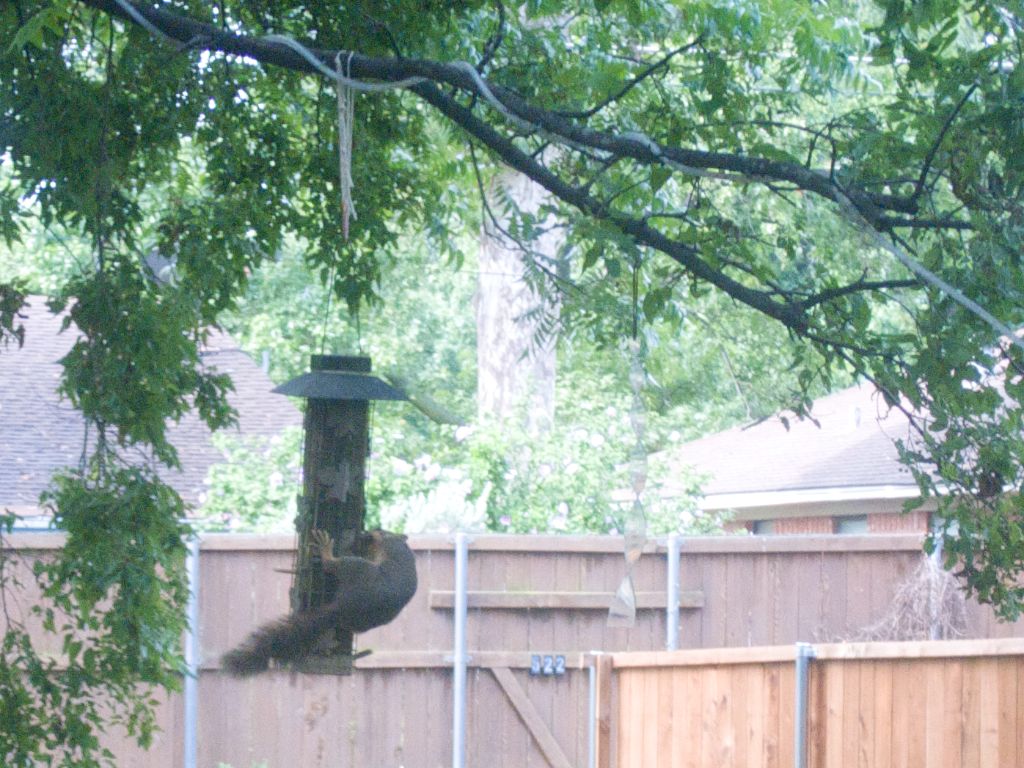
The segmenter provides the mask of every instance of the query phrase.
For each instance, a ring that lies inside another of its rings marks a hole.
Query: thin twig
[[[476,69],[482,72],[487,66],[493,58],[503,41],[505,33],[506,17],[506,12],[502,0],[496,0],[496,4],[498,9],[498,18],[497,27],[495,31],[485,44],[481,57],[476,65]]]
[[[935,141],[927,154],[920,174],[915,184],[915,189],[911,196],[912,201],[917,202],[922,194],[932,163],[947,133],[955,119],[970,97],[978,87],[978,83],[974,82],[967,90],[943,125]]]
[[[804,300],[801,304],[804,308],[809,309],[813,307],[853,293],[874,292],[891,289],[917,287],[921,285],[920,280],[905,280],[869,281],[862,279],[848,285],[821,291]]]
[[[702,38],[698,38],[692,42],[677,48],[669,52],[658,61],[650,65],[646,69],[629,80],[616,92],[608,96],[589,109],[582,111],[561,111],[554,113],[566,118],[585,120],[590,118],[608,106],[620,100],[634,88],[660,69],[664,69],[674,57],[691,49],[700,44]]]

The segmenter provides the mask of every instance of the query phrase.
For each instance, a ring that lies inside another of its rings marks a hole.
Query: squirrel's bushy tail
[[[283,618],[259,628],[241,645],[225,654],[222,659],[222,667],[230,674],[237,676],[251,676],[267,670],[271,659],[284,662],[300,659],[308,655],[322,632],[336,624],[332,611],[325,609],[308,611]]]

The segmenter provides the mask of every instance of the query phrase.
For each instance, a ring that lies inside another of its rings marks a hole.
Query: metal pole
[[[794,768],[807,768],[808,697],[809,667],[810,662],[815,656],[815,651],[811,644],[801,642],[796,644],[796,682],[794,752]]]
[[[666,650],[677,650],[679,643],[680,617],[680,537],[674,533],[668,537],[667,548],[667,583],[666,594],[667,598],[666,613]]]
[[[596,659],[597,653],[592,653],[591,663],[588,669],[588,755],[587,767],[596,768],[596,728],[597,706],[597,674]]]
[[[455,567],[454,571],[455,583],[454,609],[453,690],[453,731],[452,764],[453,768],[465,768],[466,680],[468,659],[466,647],[468,539],[464,532],[455,533]]]
[[[184,745],[183,763],[186,768],[198,768],[198,719],[200,659],[199,622],[199,590],[200,586],[199,573],[200,542],[198,533],[193,533],[187,544],[187,550],[185,566],[189,592],[189,597],[186,609],[188,625],[185,638],[184,657],[186,668],[183,693],[184,703]]]
[[[940,596],[937,592],[937,581],[930,581],[929,596],[929,640],[942,640],[942,630]],[[943,541],[940,535],[936,535],[935,548],[930,556],[932,566],[936,569],[943,569]]]

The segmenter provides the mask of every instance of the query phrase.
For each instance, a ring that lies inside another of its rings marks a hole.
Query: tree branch
[[[948,218],[930,219],[915,219],[885,216],[880,216],[875,223],[878,228],[886,231],[897,228],[938,229],[969,231],[974,230],[974,225],[968,221]]]
[[[477,70],[482,72],[489,63],[497,51],[503,41],[505,32],[506,14],[504,3],[500,0],[496,0],[496,4],[498,9],[498,20],[497,27],[494,33],[488,40],[484,47],[481,57],[476,66]]]
[[[620,90],[610,95],[588,110],[582,111],[558,111],[554,113],[565,118],[587,120],[611,104],[618,101],[634,88],[657,71],[666,68],[671,59],[679,54],[687,51],[700,44],[701,37],[688,44],[676,48],[635,76],[625,83]]]
[[[435,61],[370,57],[354,52],[347,58],[352,78],[403,84],[497,155],[509,167],[526,175],[560,200],[630,236],[638,245],[650,247],[669,256],[693,275],[801,334],[807,331],[806,306],[799,301],[774,299],[770,294],[738,282],[710,265],[693,246],[673,240],[650,226],[647,220],[628,217],[557,175],[519,148],[512,140],[438,87],[447,85],[481,98],[521,130],[554,138],[576,149],[581,147],[650,165],[661,165],[693,175],[727,175],[728,179],[769,184],[785,182],[838,204],[848,214],[867,225],[879,237],[884,211],[917,214],[916,199],[841,188],[829,174],[793,163],[745,155],[663,146],[642,133],[628,132],[617,134],[592,130],[554,112],[533,105],[514,92],[487,83],[471,65],[461,62],[446,64]],[[145,26],[182,43],[201,40],[206,48],[297,71],[324,74],[338,52],[295,47],[271,40],[232,34],[208,24],[156,8],[134,5],[128,0],[82,0],[83,4]]]
[[[486,82],[470,64],[461,62],[447,64],[428,60],[369,57],[353,51],[347,60],[353,78],[395,83],[412,78],[419,78],[481,96],[520,128],[552,136],[573,147],[584,147],[632,159],[648,165],[660,165],[691,175],[710,175],[738,182],[787,182],[838,204],[844,197],[854,204],[862,217],[874,223],[884,210],[912,214],[917,213],[917,202],[911,198],[880,194],[855,189],[841,190],[827,172],[807,168],[798,164],[745,155],[663,146],[644,134],[633,132],[617,134],[594,130],[578,124],[556,112],[535,106],[512,91]],[[208,24],[152,7],[135,5],[128,0],[82,0],[83,4],[134,22],[134,15],[128,13],[122,3],[161,33],[175,40],[190,43],[201,39],[207,48],[302,72],[323,73],[296,50],[279,42],[229,33]],[[326,51],[304,46],[327,68],[332,68],[337,51]]]
[[[970,97],[978,87],[978,83],[973,83],[967,90],[944,123],[936,139],[925,158],[921,172],[915,184],[915,188],[911,198],[915,201],[919,200],[923,192],[932,163],[950,127]]]
[[[522,173],[546,189],[556,197],[596,219],[610,223],[632,237],[638,244],[648,246],[669,256],[695,276],[719,288],[732,297],[777,320],[798,333],[806,326],[803,314],[797,305],[776,302],[760,291],[754,290],[732,279],[710,266],[693,247],[674,241],[641,220],[626,217],[603,206],[598,200],[579,188],[569,184],[537,162],[463,106],[430,83],[423,82],[415,85],[411,89],[494,152],[510,167]]]
[[[818,292],[799,303],[806,310],[818,305],[850,294],[891,289],[917,287],[921,285],[920,280],[904,280],[870,281],[862,279],[854,283]]]

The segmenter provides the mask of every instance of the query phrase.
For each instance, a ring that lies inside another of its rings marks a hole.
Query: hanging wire
[[[320,351],[320,355],[324,354],[327,330],[333,295],[333,291],[335,270],[335,265],[331,266],[327,288],[327,294],[325,302],[322,324]]]

